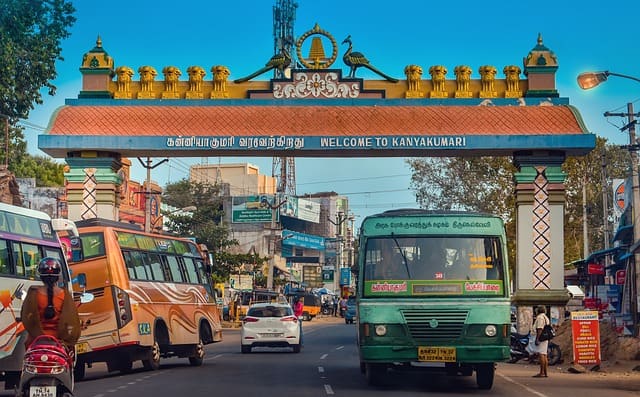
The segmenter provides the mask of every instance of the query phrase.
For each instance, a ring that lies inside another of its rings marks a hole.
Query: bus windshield
[[[502,252],[499,238],[491,236],[441,236],[435,235],[423,236],[391,236],[369,238],[366,242],[364,264],[364,279],[365,285],[364,296],[368,297],[397,295],[418,296],[467,296],[476,297],[480,295],[501,296],[505,295]]]

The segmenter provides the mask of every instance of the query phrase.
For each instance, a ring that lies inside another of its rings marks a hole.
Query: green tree
[[[26,119],[35,105],[43,103],[41,89],[46,88],[49,95],[55,95],[56,87],[52,81],[57,77],[55,62],[61,59],[61,41],[70,36],[69,29],[75,22],[74,9],[70,1],[60,0],[3,0],[0,15],[0,116],[3,120],[0,137],[1,147],[9,146],[9,152],[0,157],[7,161],[10,170],[18,177],[37,177],[37,186],[49,186],[62,185],[62,168],[45,159],[28,155],[23,129],[16,124],[21,119]]]
[[[177,208],[184,208],[190,206],[195,206],[192,216],[177,213],[168,216],[168,229],[177,235],[195,237],[198,244],[205,244],[213,255],[213,276],[215,282],[224,282],[233,274],[256,274],[268,258],[250,253],[244,254],[235,252],[239,242],[230,236],[230,230],[228,225],[224,223],[223,198],[220,185],[196,182],[185,179],[166,186],[162,197],[164,203]]]
[[[565,264],[583,258],[584,236],[583,232],[585,224],[583,215],[586,209],[587,217],[586,221],[589,245],[588,249],[589,253],[603,249],[605,240],[604,235],[605,228],[610,226],[613,216],[612,180],[625,178],[631,174],[629,152],[625,149],[615,145],[608,145],[605,138],[596,138],[596,148],[587,155],[582,157],[568,157],[563,165],[563,170],[566,175],[565,185],[566,197],[564,230],[565,234]],[[608,214],[606,213],[607,225],[604,221],[603,188],[606,194]],[[586,194],[586,200],[583,204],[583,187]],[[615,230],[608,230],[610,239]],[[603,181],[603,171],[606,177]]]
[[[411,180],[411,187],[416,193],[416,198],[420,207],[427,209],[462,210],[483,212],[498,215],[504,220],[507,236],[509,259],[510,264],[515,264],[515,237],[516,233],[515,216],[515,200],[513,176],[516,169],[512,162],[510,157],[486,157],[413,158],[406,161],[414,171]]]
[[[468,158],[462,157],[448,158],[416,158],[406,160],[412,169],[411,187],[416,193],[417,201],[421,207],[430,209],[470,210],[496,214],[502,217],[506,226],[510,264],[515,264],[515,184],[513,179],[516,169],[510,157],[480,157]],[[587,228],[589,232],[590,252],[604,248],[604,221],[602,188],[606,189],[607,199],[611,202],[611,191],[612,179],[623,178],[629,174],[629,155],[627,151],[615,145],[607,145],[606,139],[597,138],[596,148],[586,156],[568,157],[564,163],[562,168],[566,175],[565,186],[566,198],[564,228],[565,263],[582,258],[583,236],[583,212],[582,191],[584,186],[586,190]],[[607,220],[612,220],[612,205],[608,204]],[[606,179],[603,185],[603,164],[605,165]]]

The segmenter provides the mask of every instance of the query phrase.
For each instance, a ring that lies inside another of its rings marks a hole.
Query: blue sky
[[[556,80],[557,91],[579,110],[589,130],[615,144],[628,144],[628,135],[619,130],[626,120],[618,117],[604,118],[604,111],[626,112],[626,104],[631,101],[640,112],[640,83],[628,79],[612,77],[605,84],[586,92],[576,85],[576,76],[583,71],[606,70],[640,78],[639,33],[629,17],[640,15],[640,1],[623,0],[609,4],[594,0],[491,3],[461,0],[447,4],[421,1],[399,3],[371,0],[298,0],[294,32],[297,38],[317,23],[340,43],[347,35],[351,35],[355,51],[363,52],[374,66],[397,78],[404,79],[403,68],[409,64],[420,64],[425,70],[432,65],[444,65],[449,69],[448,78],[452,79],[454,65],[469,64],[474,71],[472,78],[478,79],[477,68],[488,63],[501,70],[506,64],[522,65],[522,60],[535,45],[538,33],[542,34],[544,44],[556,54],[559,64]],[[29,152],[43,155],[37,147],[37,137],[48,123],[55,109],[64,104],[65,98],[76,98],[81,89],[81,76],[79,69],[83,55],[95,45],[96,37],[100,34],[105,50],[114,58],[116,66],[126,65],[135,69],[143,65],[152,65],[158,70],[173,64],[185,72],[189,65],[201,65],[208,71],[212,65],[223,64],[231,69],[230,79],[243,77],[263,66],[273,54],[272,8],[276,0],[248,0],[240,2],[195,2],[184,4],[164,0],[124,3],[84,1],[74,1],[77,21],[71,29],[72,35],[62,43],[64,61],[57,62],[57,96],[44,96],[45,103],[31,112],[26,133]],[[358,225],[364,216],[393,208],[417,206],[409,185],[411,171],[402,158],[352,159],[320,159],[298,158],[295,163],[298,195],[323,191],[334,191],[348,196]],[[202,162],[202,158],[177,158],[152,170],[152,179],[163,185],[187,177],[189,164]],[[248,162],[258,165],[263,174],[271,175],[272,158],[229,158],[209,157],[208,163]],[[147,171],[133,158],[133,179],[143,181]],[[344,45],[339,50],[339,59],[332,67],[349,71],[341,62]],[[378,78],[359,69],[357,77]],[[256,79],[267,80],[272,74],[265,74]]]

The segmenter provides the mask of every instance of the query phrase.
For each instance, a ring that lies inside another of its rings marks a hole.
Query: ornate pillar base
[[[100,218],[112,220],[118,220],[118,211],[120,200],[120,186],[122,181],[117,172],[122,165],[120,155],[116,153],[98,152],[86,152],[72,153],[65,159],[70,168],[65,174],[68,206],[68,219],[75,221],[96,218]]]

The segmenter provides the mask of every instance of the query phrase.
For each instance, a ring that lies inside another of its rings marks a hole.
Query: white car
[[[249,307],[247,314],[242,321],[241,336],[241,353],[250,353],[253,347],[291,347],[294,353],[299,353],[301,349],[300,340],[300,326],[298,318],[294,315],[292,307],[287,303],[256,303]]]

